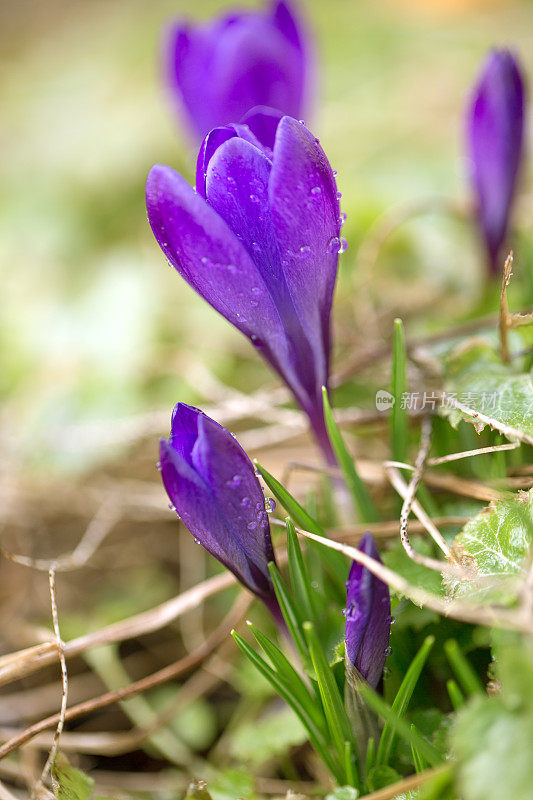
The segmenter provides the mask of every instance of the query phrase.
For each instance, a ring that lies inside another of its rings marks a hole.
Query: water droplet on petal
[[[335,236],[331,237],[327,244],[326,252],[331,253],[338,253],[340,247],[341,241],[339,237]]]
[[[257,526],[257,524],[255,521],[251,521],[253,522],[248,523],[247,527],[249,531],[250,530],[255,530]]]
[[[347,252],[346,251],[348,247],[348,244],[345,238],[341,237],[340,242],[340,246],[338,252],[341,253]]]
[[[274,499],[270,497],[266,497],[268,498],[265,498],[265,509],[268,514],[273,513],[276,507],[276,503]]]
[[[321,190],[320,186],[314,186],[311,190],[311,194],[317,196],[321,194]]]
[[[339,200],[342,197],[342,193],[339,191],[338,190],[336,195]]]
[[[302,245],[299,250],[300,254],[305,257],[306,256],[308,256],[311,252],[311,247],[308,245]]]
[[[301,125],[305,125],[305,120],[301,119],[300,118],[299,122]]]
[[[257,195],[251,194],[250,194],[249,198],[252,203],[259,203],[260,201]]]
[[[246,507],[250,504],[250,500],[248,496],[245,496],[241,499],[240,504],[242,507]]]

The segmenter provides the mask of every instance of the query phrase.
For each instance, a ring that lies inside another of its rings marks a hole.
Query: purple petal
[[[197,292],[230,322],[253,341],[267,343],[282,354],[287,348],[284,332],[276,309],[263,279],[243,246],[224,221],[189,185],[180,175],[170,168],[157,165],[150,172],[147,182],[146,197],[149,222],[160,247],[172,265]]]
[[[283,113],[275,109],[264,106],[256,106],[246,113],[240,123],[247,125],[263,146],[270,150],[269,157],[272,158],[272,152],[274,148],[276,132]]]
[[[314,354],[310,349],[308,338],[301,325],[298,312],[287,281],[286,267],[282,259],[270,207],[270,179],[272,164],[259,150],[241,139],[234,138],[228,141],[219,148],[209,164],[207,180],[207,201],[220,215],[239,239],[253,260],[270,294],[282,323],[287,345],[284,351],[269,346],[269,351],[263,353],[282,375],[306,410],[313,406],[315,397],[326,378],[321,372],[317,378]],[[253,297],[250,304],[255,307],[258,301]]]
[[[522,155],[524,132],[524,85],[517,62],[509,51],[492,51],[487,60],[480,79],[474,91],[468,119],[468,142],[471,172],[471,176],[477,196],[479,217],[493,269],[498,270],[497,258],[505,238]]]
[[[357,562],[353,562],[349,575],[347,586],[346,628],[345,635],[346,656],[349,668],[354,668],[375,688],[380,680],[384,667],[390,635],[391,614],[389,590],[386,584],[377,578],[367,569]],[[359,547],[362,552],[381,562],[372,534],[366,533]]]
[[[290,4],[284,0],[279,0],[273,3],[272,10],[272,19],[274,24],[292,45],[302,51],[303,49],[303,39],[301,31],[302,23],[298,20],[296,15]]]
[[[301,86],[298,80],[300,54],[274,26],[265,26],[265,21],[251,14],[246,21],[229,29],[221,39],[213,56],[213,79],[212,92],[217,97],[225,99],[224,108],[228,121],[240,119],[246,111],[255,106],[262,105],[283,109],[287,113],[298,113],[300,109]]]
[[[283,117],[277,129],[272,170],[269,185],[269,194],[274,228],[284,269],[284,275],[298,315],[313,350],[319,385],[327,385],[330,346],[329,337],[329,321],[340,246],[340,212],[335,179],[330,165],[318,142],[304,125],[288,117]]]
[[[226,126],[215,128],[207,134],[203,141],[197,158],[196,179],[196,190],[202,197],[206,198],[206,188],[205,184],[209,162],[219,147],[231,138],[237,137],[248,142],[265,154],[268,157],[272,157],[271,151],[264,147],[247,125],[243,124],[233,124]]]
[[[235,574],[242,583],[272,606],[273,592],[267,565],[274,558],[264,497],[250,460],[229,432],[197,409],[179,403],[173,414],[171,442],[161,441],[160,456],[162,477],[165,488],[178,514],[198,542]],[[189,446],[195,440],[191,451]]]

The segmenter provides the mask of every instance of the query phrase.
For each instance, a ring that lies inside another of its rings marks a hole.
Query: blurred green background
[[[251,3],[118,0],[57,0],[8,2],[2,2],[0,102],[2,121],[0,183],[0,259],[2,274],[2,312],[0,321],[1,431],[7,453],[71,467],[83,466],[100,445],[90,439],[63,442],[57,433],[69,425],[124,418],[131,414],[171,407],[178,399],[197,401],[198,365],[203,365],[220,379],[248,392],[272,379],[247,343],[167,266],[149,231],[144,206],[144,181],[153,162],[169,163],[192,179],[195,154],[163,93],[158,48],[162,27],[169,18],[182,15],[206,18],[221,9]],[[349,2],[342,0],[299,2],[315,35],[320,86],[314,114],[308,120],[338,172],[349,249],[341,261],[336,317],[337,341],[357,323],[357,249],[366,232],[383,210],[415,198],[445,196],[467,200],[463,158],[463,117],[466,98],[486,51],[492,44],[511,45],[519,54],[530,76],[533,72],[533,5],[528,2]],[[437,311],[444,316],[479,301],[483,268],[474,233],[465,225],[435,214],[410,223],[398,240],[394,270],[384,265],[372,279],[381,304],[398,313],[421,298],[444,298]]]

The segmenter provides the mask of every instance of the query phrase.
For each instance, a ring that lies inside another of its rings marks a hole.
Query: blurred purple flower
[[[377,578],[359,562],[353,562],[347,584],[347,599],[345,637],[345,650],[348,669],[354,669],[375,689],[383,672],[389,642],[391,621],[391,611],[389,590],[386,584]],[[360,543],[359,550],[374,559],[381,562],[373,537],[367,532]]]
[[[508,50],[493,50],[487,58],[478,82],[474,89],[468,114],[468,154],[472,181],[476,196],[479,222],[487,250],[489,268],[492,273],[500,272],[499,254],[506,237],[510,212],[523,152],[525,91],[520,69],[516,59]]]
[[[330,316],[339,252],[344,248],[337,189],[333,171],[317,139],[299,121],[265,108],[251,111],[242,123],[214,129],[204,140],[198,158],[196,191],[173,169],[156,164],[149,173],[146,191],[148,218],[154,234],[166,257],[181,275],[211,305],[246,336],[286,382],[309,419],[317,440],[328,457],[334,461],[324,423],[321,387],[328,384],[330,345]]]
[[[182,21],[172,24],[167,31],[164,50],[165,72],[171,95],[185,111],[196,135],[201,139],[213,128],[239,119],[251,108],[261,105],[273,107],[286,114],[299,118],[307,111],[311,67],[309,42],[303,25],[291,5],[284,0],[278,0],[262,11],[238,11],[207,23],[194,26]]]
[[[160,443],[160,467],[164,486],[177,514],[198,542],[233,573],[241,583],[263,600],[277,618],[280,614],[268,569],[268,563],[275,560],[270,534],[268,515],[265,509],[265,499],[251,461],[231,433],[196,408],[178,402],[173,411],[169,441],[162,439]]]

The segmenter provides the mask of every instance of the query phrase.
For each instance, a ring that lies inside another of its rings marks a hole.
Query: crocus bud
[[[333,171],[317,139],[301,122],[268,109],[257,109],[247,115],[243,123],[213,129],[204,140],[198,156],[196,193],[172,168],[155,165],[147,179],[146,196],[149,223],[164,254],[185,280],[211,305],[246,336],[284,380],[307,415],[318,441],[329,458],[333,458],[324,424],[321,387],[328,384],[330,345],[330,316],[339,252],[344,249],[337,189]]]
[[[310,78],[310,51],[308,39],[303,24],[286,0],[278,0],[262,11],[235,12],[227,16],[195,26],[182,21],[172,24],[165,37],[164,54],[164,66],[171,97],[183,109],[195,134],[201,139],[213,128],[239,119],[251,108],[261,105],[277,108],[284,113],[299,117],[307,110]]]
[[[523,154],[525,93],[523,81],[518,63],[514,56],[507,50],[494,50],[489,54],[478,82],[474,89],[468,113],[468,150],[470,175],[476,197],[478,219],[487,252],[490,273],[496,273],[500,270],[501,250],[506,237],[511,207]]]
[[[169,441],[162,439],[160,445],[160,466],[163,483],[173,506],[185,525],[199,543],[232,572],[244,586],[261,598],[275,615],[280,616],[267,564],[274,560],[268,517],[265,507],[265,499],[251,461],[231,433],[199,410],[179,402],[173,411]]]
[[[354,561],[351,568],[347,584],[347,597],[345,637],[345,653],[348,672],[355,670],[375,689],[383,672],[390,637],[391,615],[390,597],[388,586],[361,564]],[[380,562],[379,554],[371,533],[365,533],[358,550]]]

